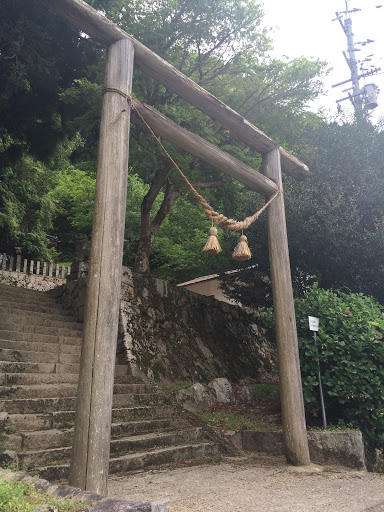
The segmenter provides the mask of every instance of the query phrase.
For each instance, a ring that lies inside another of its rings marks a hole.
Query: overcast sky
[[[332,21],[335,17],[335,12],[345,11],[345,0],[262,0],[264,8],[266,25],[273,28],[273,36],[276,56],[286,55],[291,58],[302,56],[320,58],[328,61],[333,69],[327,82],[328,94],[315,103],[320,106],[327,106],[331,112],[336,112],[336,105],[335,100],[348,95],[342,90],[350,86],[348,84],[332,89],[331,85],[350,78],[350,70],[342,54],[342,50],[347,50],[347,39],[338,21]],[[375,119],[384,115],[384,2],[381,8],[374,7],[381,4],[380,0],[349,0],[349,9],[358,8],[363,9],[351,15],[355,42],[364,41],[371,39],[376,42],[363,46],[355,46],[363,49],[355,54],[358,60],[363,59],[371,54],[375,54],[369,63],[382,68],[383,74],[365,79],[367,83],[376,83],[382,91],[378,98],[379,105],[375,110]],[[340,104],[346,108],[351,103],[347,100]],[[364,79],[360,79],[360,87],[364,86]]]

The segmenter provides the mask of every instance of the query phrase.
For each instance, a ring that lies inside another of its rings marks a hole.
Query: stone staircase
[[[82,324],[75,322],[70,312],[66,311],[47,293],[0,285],[0,460],[13,462],[26,471],[32,471],[49,480],[64,480],[68,477],[82,336]],[[139,379],[128,374],[128,365],[116,364],[112,420],[110,473],[137,471],[162,465],[178,464],[195,459],[205,459],[217,455],[220,451],[218,444],[209,439],[201,425],[189,420],[190,416],[171,405],[170,398],[155,387],[145,384]]]

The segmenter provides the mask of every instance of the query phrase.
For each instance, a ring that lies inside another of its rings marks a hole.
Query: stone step
[[[68,383],[77,384],[78,380],[78,374],[71,374],[43,373],[6,373],[2,375],[3,382],[0,377],[0,386],[17,386],[15,385],[26,386],[47,384],[51,384]]]
[[[120,453],[125,446],[131,446],[132,440],[135,440],[135,435],[141,434],[142,439],[138,441],[137,448],[144,442],[143,434],[147,434],[162,430],[186,428],[188,427],[181,422],[166,418],[167,419],[148,420],[144,420],[126,423],[112,424],[111,435],[115,449],[115,453]],[[17,431],[14,427],[12,431],[13,436],[18,435],[21,439],[20,445],[22,451],[32,451],[68,447],[72,446],[73,434],[73,428],[65,430],[53,429],[38,431]],[[175,439],[183,439],[190,440],[199,438],[197,434],[189,428],[189,435],[186,429],[183,437],[181,433],[173,433]],[[165,444],[167,437],[164,437],[162,443]],[[173,439],[171,435],[167,439]],[[124,451],[130,451],[129,448]]]
[[[37,414],[58,411],[72,411],[75,407],[75,397],[53,397],[51,398],[39,398],[29,399],[25,398],[5,400],[0,400],[0,412],[6,412],[9,414],[28,414],[33,413]],[[131,407],[138,404],[143,405],[163,405],[165,398],[161,395],[154,393],[148,393],[144,394],[121,394],[113,396],[113,408],[124,408]]]
[[[82,333],[79,331],[72,331],[73,334],[70,336],[63,336],[43,334],[5,330],[0,329],[0,339],[6,339],[16,341],[29,341],[34,342],[36,341],[44,343],[51,343],[58,344],[56,343],[66,344],[81,345],[82,341]]]
[[[0,361],[0,377],[5,377],[4,374],[13,373],[31,373],[38,374],[36,373],[49,374],[72,374],[79,375],[80,364],[43,363],[6,361]],[[127,376],[128,366],[117,364],[115,367],[115,376]]]
[[[5,438],[9,449],[17,452],[20,466],[30,470],[39,470],[41,475],[51,479],[66,478],[68,471],[73,433],[74,416],[82,338],[82,324],[75,322],[70,311],[65,311],[49,294],[21,289],[10,289],[0,285],[0,380],[0,409],[2,425],[6,427]],[[202,441],[203,431],[201,427],[191,426],[183,414],[177,416],[174,408],[170,404],[170,397],[160,393],[155,386],[146,385],[136,378],[128,375],[129,365],[116,365],[112,415],[111,472],[121,472],[141,470],[153,466],[182,463],[186,460],[211,456],[218,453],[218,447]]]
[[[56,411],[49,413],[31,414],[8,414],[6,425],[13,428],[11,430],[16,432],[23,431],[31,431],[57,429],[69,429],[73,428],[75,417],[75,411]],[[174,415],[174,408],[167,406],[159,406],[157,407],[145,406],[136,407],[113,409],[112,414],[112,428],[119,428],[119,425],[123,424],[133,423],[141,421],[164,420],[172,419]]]
[[[135,471],[147,469],[153,467],[174,464],[184,464],[195,459],[203,459],[207,457],[211,457],[219,454],[219,446],[206,442],[201,442],[203,443],[189,444],[176,446],[164,447],[144,452],[125,455],[110,459],[110,473],[115,473]]]
[[[145,406],[140,406],[121,408],[113,408],[112,413],[112,425],[116,424],[127,423],[142,420],[149,420],[169,418],[174,418],[175,411],[173,407],[165,405],[152,406],[144,405]],[[52,422],[52,428],[56,428],[60,429],[67,428],[73,428],[75,416],[75,411],[59,411],[51,413],[50,417]],[[36,417],[34,421],[37,422],[41,419],[43,419],[41,415],[35,415]],[[11,414],[10,418],[14,416]]]
[[[72,316],[72,312],[64,309],[61,304],[52,303],[18,302],[11,299],[6,299],[0,296],[0,309],[7,311],[15,311],[22,312],[24,311],[41,313],[48,314],[46,315],[52,314],[60,316]]]
[[[162,448],[155,451],[127,455],[120,457],[110,459],[110,473],[121,473],[135,471],[141,471],[160,466],[168,466],[174,464],[181,465],[194,460],[202,460],[205,462],[207,458],[215,456],[219,454],[219,447],[210,443],[199,443],[192,445],[177,446]],[[39,467],[39,476],[50,481],[64,480],[68,478],[69,474],[69,464],[58,464],[53,466]]]
[[[53,297],[49,292],[45,292],[18,287],[4,285],[0,284],[0,298],[3,299],[7,298],[12,298],[16,301],[27,302],[27,301],[34,302],[45,302],[56,303],[56,298]]]
[[[172,429],[172,430],[186,428],[186,423],[182,420],[172,417],[166,418],[157,418],[146,420],[141,420],[118,423],[112,423],[111,434],[112,438],[116,439],[124,437],[153,432],[166,431]]]
[[[6,412],[9,414],[23,414],[52,412],[56,410],[73,410],[75,407],[75,398],[48,398],[24,399],[0,400],[0,412]]]
[[[188,443],[195,443],[202,439],[202,427],[190,427],[182,430],[167,432],[151,432],[151,433],[115,439],[111,440],[110,451],[111,449],[111,457],[116,457],[125,454],[135,452],[139,452],[151,450],[156,450],[163,446],[178,445]]]
[[[34,398],[49,398],[76,397],[77,389],[77,383],[61,383],[57,384],[41,384],[30,386],[31,385],[9,386],[0,386],[0,399],[6,397],[9,399]],[[138,394],[153,393],[154,388],[145,384],[139,383],[141,384],[114,384],[114,394]]]
[[[35,399],[42,398],[52,398],[75,397],[77,390],[77,384],[65,383],[58,384],[42,384],[30,386],[26,385],[16,386],[0,386],[0,399],[8,401],[16,399],[27,399],[31,398]]]
[[[23,323],[28,323],[31,325],[49,325],[50,321],[59,322],[64,324],[69,324],[76,323],[73,315],[69,314],[64,316],[60,315],[52,314],[47,315],[46,313],[32,312],[23,310],[13,309],[11,310],[7,308],[0,308],[0,318],[5,319],[14,323],[18,323],[19,321]]]
[[[16,362],[0,361],[0,374],[13,373],[32,373],[36,374],[45,373],[47,374],[56,373],[56,364],[41,363],[21,362]],[[69,372],[78,374],[78,370],[75,372]]]
[[[27,341],[15,340],[3,339],[2,340],[0,336],[0,348],[24,351],[28,351],[50,353],[57,353],[57,352],[75,355],[79,358],[81,353],[81,345],[60,344],[56,343],[44,343],[36,341]]]
[[[112,412],[112,421],[117,423],[122,422],[129,422],[134,420],[143,419],[149,419],[164,418],[173,417],[175,413],[174,408],[168,405],[160,405],[155,407],[153,406],[141,406],[122,408],[114,408]]]
[[[196,428],[174,432],[156,433],[130,437],[122,440],[111,440],[111,455],[114,454],[110,459],[110,468],[117,465],[115,461],[124,457],[144,455],[144,459],[149,459],[148,454],[153,454],[155,455],[166,447],[177,448],[184,446],[196,445],[201,435],[201,429]],[[71,452],[71,446],[69,445],[64,447],[60,446],[55,448],[24,451],[19,451],[18,456],[19,465],[29,470],[39,469],[40,467],[48,465],[57,465],[61,463],[69,463]],[[18,443],[17,436],[7,436],[12,439],[11,443],[14,450]],[[123,442],[125,447],[129,449],[130,453],[120,451],[123,447]],[[58,440],[61,433],[57,430]],[[131,469],[122,469],[122,471],[128,471]],[[171,460],[168,462],[175,462]]]
[[[22,316],[18,318],[13,317],[11,322],[9,318],[5,319],[0,319],[0,330],[34,333],[35,334],[44,334],[58,336],[80,336],[82,332],[82,324],[73,322],[49,321],[50,325],[43,325],[38,321],[36,326],[27,321],[30,319],[24,319]]]
[[[43,466],[50,465],[54,465],[62,463],[68,463],[70,459],[71,453],[71,446],[67,446],[65,447],[47,449],[32,451],[20,452],[17,454],[18,458],[18,464],[26,470],[29,471],[33,470],[34,471]]]
[[[0,375],[0,385],[4,386],[25,385],[51,384],[66,383],[71,383],[76,384],[78,381],[78,374],[50,373],[5,373]],[[142,384],[142,382],[139,378],[128,375],[115,375],[115,384]]]
[[[0,358],[2,361],[15,362],[26,362],[49,363],[57,363],[74,365],[78,365],[80,360],[80,355],[63,353],[46,352],[27,350],[10,349],[0,348]]]

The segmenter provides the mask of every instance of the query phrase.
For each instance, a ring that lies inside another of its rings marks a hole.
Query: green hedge
[[[317,378],[317,359],[319,355],[321,369],[326,410],[328,419],[331,424],[348,424],[362,430],[366,439],[378,448],[384,448],[384,345],[383,341],[384,317],[382,306],[372,298],[357,294],[346,293],[321,289],[315,284],[306,294],[304,298],[296,301],[296,313],[299,341],[304,399],[308,423],[321,425],[321,420],[318,383]],[[316,346],[308,324],[308,316],[319,317],[320,323]],[[270,323],[271,313],[264,309],[261,316]]]

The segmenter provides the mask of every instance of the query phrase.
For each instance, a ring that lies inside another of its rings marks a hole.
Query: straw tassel
[[[239,261],[249,260],[250,259],[252,255],[248,245],[247,238],[245,235],[241,235],[239,244],[235,247],[232,257],[233,259]]]
[[[208,240],[203,249],[203,252],[212,255],[217,254],[221,252],[221,248],[217,237],[217,230],[214,226],[209,229],[209,236]]]

